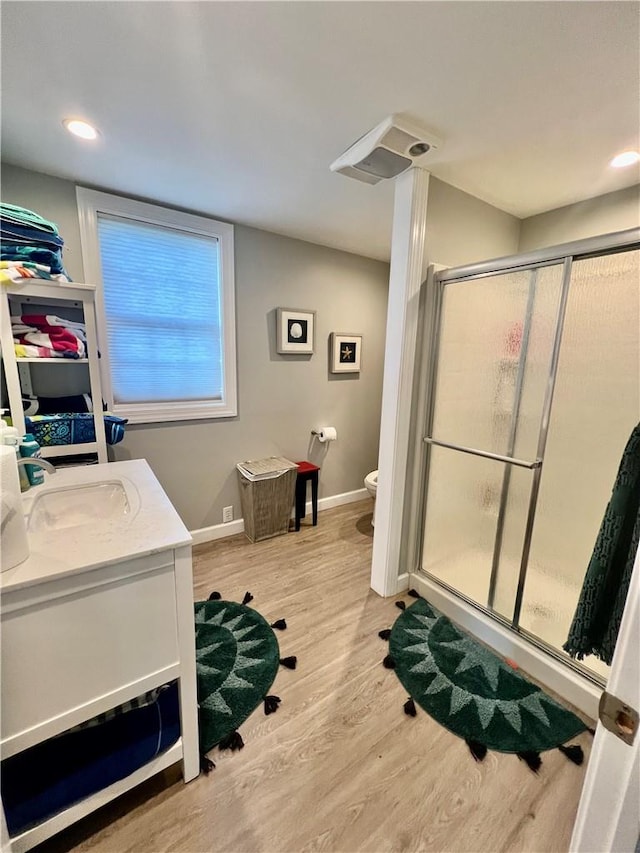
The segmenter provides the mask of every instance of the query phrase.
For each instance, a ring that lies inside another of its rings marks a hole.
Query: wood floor
[[[239,601],[248,589],[255,595],[252,605],[271,621],[285,616],[289,627],[278,635],[282,655],[298,655],[297,670],[280,669],[272,691],[283,699],[278,712],[267,717],[259,707],[240,729],[246,745],[240,753],[211,753],[218,768],[185,786],[173,768],[39,847],[40,853],[77,849],[126,853],[130,851],[214,851],[218,853],[395,852],[406,851],[567,851],[586,765],[578,768],[556,750],[544,754],[542,770],[536,775],[514,756],[490,753],[482,764],[475,764],[464,742],[444,729],[419,709],[417,718],[406,717],[401,707],[407,696],[394,673],[380,665],[387,648],[376,632],[391,625],[398,613],[392,601],[381,599],[369,589],[372,502],[365,501],[320,513],[319,526],[253,545],[242,535],[194,548],[194,577],[196,601],[216,588],[224,597]],[[576,738],[588,755],[591,737]]]

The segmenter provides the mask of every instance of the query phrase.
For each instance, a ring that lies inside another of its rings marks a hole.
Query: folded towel
[[[57,358],[74,357],[73,355],[69,356],[65,352],[56,351],[49,347],[33,345],[34,344],[18,343],[14,343],[14,349],[16,358]]]
[[[63,248],[64,241],[58,234],[53,234],[28,226],[15,224],[0,220],[0,238],[3,243],[10,243],[14,242],[19,243],[47,248],[54,250]]]
[[[50,234],[58,234],[57,226],[33,211],[22,207],[5,203],[0,203],[0,219],[16,224],[29,225]]]
[[[62,353],[66,356],[76,358],[84,358],[86,354],[86,336],[84,324],[65,320],[54,315],[23,315],[11,318],[14,343],[20,345],[31,345]]]
[[[67,277],[61,274],[51,275],[49,266],[27,262],[22,263],[15,261],[10,261],[2,260],[0,263],[0,284],[7,285],[26,278],[30,278],[44,280],[54,280],[60,282],[68,282]]]
[[[46,330],[50,327],[61,327],[85,333],[86,327],[85,323],[70,320],[53,315],[25,314],[18,317],[11,316],[11,323],[21,323],[30,326],[34,326],[41,329]]]
[[[53,274],[61,274],[66,276],[69,281],[70,279],[63,265],[61,250],[59,249],[54,250],[28,244],[23,244],[14,241],[10,242],[0,241],[0,260],[7,261],[15,261],[23,263],[28,261],[48,266]]]

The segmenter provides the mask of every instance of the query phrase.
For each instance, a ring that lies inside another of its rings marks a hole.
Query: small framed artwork
[[[277,308],[277,352],[281,354],[310,354],[314,353],[315,317],[316,312],[300,309]]]
[[[361,367],[362,335],[346,333],[331,333],[330,340],[330,372],[335,373],[360,372]]]

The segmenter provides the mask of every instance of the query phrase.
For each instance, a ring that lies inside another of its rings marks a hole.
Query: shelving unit
[[[12,423],[22,435],[26,432],[22,398],[31,393],[32,371],[37,371],[38,367],[55,365],[69,370],[71,365],[84,365],[83,370],[89,374],[81,391],[89,391],[93,404],[93,412],[96,440],[89,443],[50,446],[41,448],[42,457],[71,456],[85,454],[95,454],[98,462],[108,462],[103,413],[95,314],[95,286],[86,284],[74,283],[55,283],[33,279],[25,279],[3,287],[0,302],[0,333],[1,351]],[[54,358],[16,358],[11,327],[11,314],[17,315],[33,311],[35,306],[39,307],[37,313],[51,313],[63,316],[70,311],[81,311],[86,328],[87,346],[87,358],[78,359]]]

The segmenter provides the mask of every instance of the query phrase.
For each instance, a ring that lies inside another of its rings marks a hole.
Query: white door
[[[574,853],[633,853],[640,838],[640,735],[637,731],[632,745],[628,745],[598,722],[593,746],[580,801],[570,849]],[[636,558],[627,600],[606,691],[634,710],[640,710],[640,548]]]

